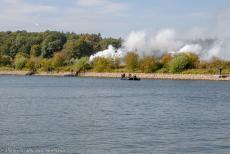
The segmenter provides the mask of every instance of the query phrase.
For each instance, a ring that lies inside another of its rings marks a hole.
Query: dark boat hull
[[[126,80],[139,81],[142,79],[138,78],[121,78],[121,80]]]

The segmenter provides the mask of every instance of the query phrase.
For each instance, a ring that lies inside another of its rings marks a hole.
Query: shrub
[[[12,61],[10,56],[0,55],[0,66],[11,66]]]
[[[145,73],[151,73],[155,71],[156,69],[157,71],[158,65],[154,57],[152,56],[148,56],[144,57],[144,58],[140,60],[139,67],[140,65],[140,70]]]
[[[61,67],[65,65],[65,59],[66,61],[65,53],[63,52],[58,52],[60,53],[56,53],[52,59],[52,64],[54,68],[55,69]]]
[[[99,57],[97,58],[95,58],[92,63],[93,67],[96,72],[99,72],[110,71],[112,67],[112,60],[107,58]]]
[[[73,70],[76,72],[86,71],[86,70],[90,68],[89,62],[89,58],[87,57],[82,57],[81,59],[77,60],[76,61],[73,66]]]
[[[227,68],[226,66],[228,65],[226,65],[227,63],[227,62],[216,57],[214,57],[209,61],[208,66],[209,67],[207,68],[212,69]]]
[[[169,69],[171,73],[175,73],[182,72],[184,70],[189,68],[190,66],[190,64],[188,56],[184,54],[179,54],[181,55],[178,55],[175,57],[173,59],[170,63],[169,65]]]
[[[28,60],[28,61],[26,65],[26,67],[30,69],[31,71],[36,72],[40,67],[41,69],[41,59],[40,58],[32,57]]]
[[[52,59],[42,59],[41,64],[43,72],[44,71],[48,72],[52,72],[54,69],[52,63]]]
[[[124,59],[124,60],[127,70],[131,71],[135,71],[138,67],[139,63],[139,57],[136,53],[132,52],[128,52]]]
[[[113,59],[113,66],[111,66],[115,69],[121,68],[120,67],[120,58],[117,58]]]
[[[165,54],[161,57],[160,62],[163,68],[168,68],[169,66],[170,61],[173,59],[172,55],[170,54]]]
[[[165,67],[162,68],[158,70],[157,69],[157,73],[169,73],[169,69],[167,68],[163,68]]]
[[[186,53],[186,54],[188,57],[190,65],[190,68],[197,68],[199,64],[199,58],[196,54],[192,53]]]
[[[25,66],[27,62],[27,59],[22,53],[18,53],[15,58],[14,64],[15,62],[15,68],[19,70],[23,69]]]
[[[198,65],[197,68],[198,69],[209,69],[209,65],[207,61],[205,61],[201,60]]]

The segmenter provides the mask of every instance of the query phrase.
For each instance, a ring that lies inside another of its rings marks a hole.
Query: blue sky
[[[83,33],[87,32],[92,33],[102,33],[103,36],[121,37],[126,35],[130,32],[135,30],[172,28],[177,29],[190,29],[196,27],[207,27],[213,23],[221,11],[228,9],[230,5],[228,0],[0,0],[0,31],[11,30],[17,30],[40,31],[48,30],[69,31],[79,33]]]

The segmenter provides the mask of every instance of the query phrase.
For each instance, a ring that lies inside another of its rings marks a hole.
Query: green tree
[[[87,42],[91,47],[94,52],[99,51],[101,49],[100,46],[99,42],[102,40],[101,34],[100,33],[98,34],[82,34],[79,39],[79,40],[83,40]]]
[[[99,43],[101,48],[101,50],[103,50],[107,49],[109,45],[111,45],[116,48],[120,48],[122,45],[122,39],[120,38],[121,39],[108,38],[104,38],[106,39],[102,39]]]
[[[43,41],[41,50],[41,54],[43,58],[49,58],[53,56],[53,53],[57,52],[62,50],[63,47],[66,42],[66,38],[65,34],[57,32],[47,32],[47,36],[46,36],[44,41]]]
[[[71,40],[67,41],[67,42],[64,46],[64,47],[63,51],[66,52],[69,58],[69,59],[74,58],[78,58],[78,59],[82,57],[86,57],[92,55],[94,53],[93,46],[90,42],[86,40],[82,37],[78,40]]]
[[[33,57],[37,57],[41,55],[41,49],[40,45],[33,45],[31,48],[30,52],[30,56]]]
[[[73,58],[77,58],[78,53],[77,55],[77,53],[79,44],[78,46],[78,40],[68,40],[64,46],[63,51],[66,53],[67,57],[69,60]]]
[[[91,43],[83,39],[79,39],[77,43],[77,49],[75,53],[75,57],[78,58],[79,58],[92,55],[94,53],[92,44],[89,44]]]

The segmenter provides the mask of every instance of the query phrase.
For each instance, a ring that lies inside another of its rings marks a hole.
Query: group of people
[[[128,74],[127,78],[125,73],[124,73],[122,74],[121,75],[121,79],[135,79],[133,80],[138,79],[136,75],[134,74],[135,75],[129,74]]]

